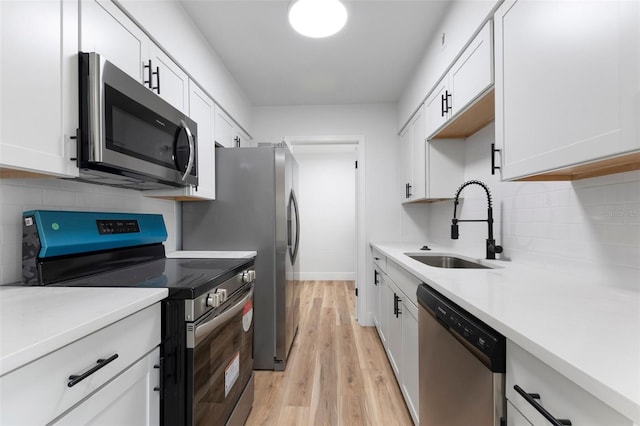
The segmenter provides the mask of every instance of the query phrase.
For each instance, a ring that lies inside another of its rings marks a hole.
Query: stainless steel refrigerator
[[[298,327],[299,317],[299,269],[296,261],[300,235],[298,206],[296,197],[297,183],[297,164],[285,143],[251,148],[216,148],[216,201],[182,203],[182,250],[257,250],[254,303],[254,369],[283,370]]]

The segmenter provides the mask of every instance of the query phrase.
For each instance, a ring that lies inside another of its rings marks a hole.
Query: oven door
[[[80,145],[80,167],[99,170],[175,186],[197,185],[196,156],[196,123],[150,90],[96,53],[80,53],[81,78],[80,83],[81,108]]]
[[[193,325],[193,331],[187,330],[187,346],[193,346],[192,350],[187,347],[187,425],[224,425],[231,415],[253,373],[253,284],[250,284],[227,302],[228,306],[222,313],[200,320]]]

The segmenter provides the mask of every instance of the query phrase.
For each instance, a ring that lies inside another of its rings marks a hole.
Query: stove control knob
[[[207,295],[206,302],[206,306],[215,308],[216,307],[220,305],[219,295],[215,293],[210,293]]]
[[[225,289],[218,289],[215,294],[218,299],[218,305],[219,305],[227,300],[227,290]]]
[[[251,270],[243,272],[242,279],[243,283],[250,283],[254,281],[255,279],[255,272],[254,270]]]

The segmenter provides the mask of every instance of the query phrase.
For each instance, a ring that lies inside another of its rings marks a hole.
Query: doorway
[[[285,139],[298,163],[298,173],[299,199],[301,216],[300,265],[300,280],[355,280],[355,315],[361,325],[365,325],[366,295],[357,291],[364,286],[365,269],[364,210],[364,136],[317,136],[315,137],[286,137]]]

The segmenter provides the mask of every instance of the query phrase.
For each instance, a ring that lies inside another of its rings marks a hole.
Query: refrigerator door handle
[[[288,215],[289,215],[288,222],[288,242],[290,259],[292,264],[296,264],[295,263],[297,256],[299,245],[299,237],[300,231],[299,216],[298,205],[294,190],[292,189],[290,193]],[[291,216],[291,212],[292,208],[295,218],[295,243],[292,239],[292,229],[291,224],[292,220]]]

